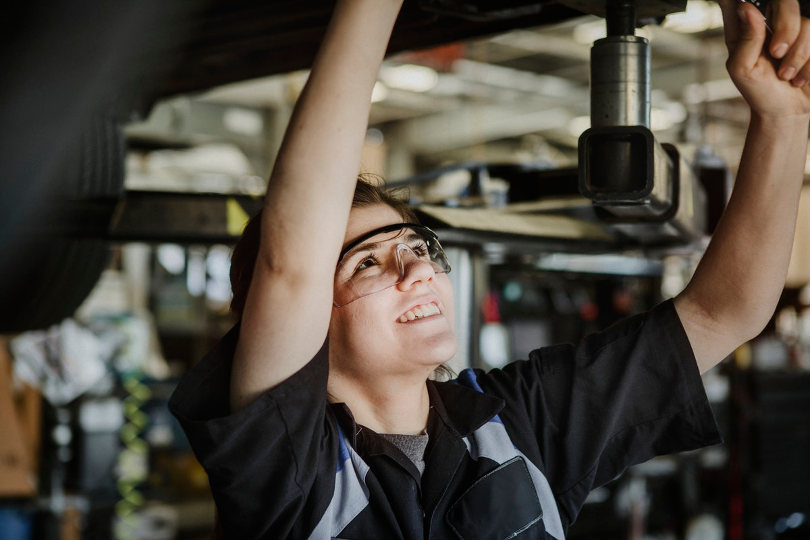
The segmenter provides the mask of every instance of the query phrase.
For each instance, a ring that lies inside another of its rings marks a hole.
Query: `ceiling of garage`
[[[591,42],[605,35],[605,20],[553,4],[544,5],[544,14],[484,22],[454,18],[444,29],[436,23],[437,16],[406,4],[392,40],[391,50],[399,51],[405,46],[442,45],[394,53],[384,63],[375,92],[370,122],[376,142],[384,141],[388,157],[387,175],[391,181],[452,162],[470,161],[545,162],[557,167],[575,164],[577,136],[589,126],[589,54]],[[329,13],[329,3],[295,12],[295,20],[272,18],[269,9],[252,8],[257,30],[263,27],[264,37],[245,31],[245,13],[222,13],[221,31],[190,47],[196,60],[178,71],[164,83],[163,93],[175,95],[163,107],[172,106],[172,116],[194,109],[215,107],[217,117],[229,112],[234,123],[240,113],[260,115],[261,145],[236,127],[185,126],[182,139],[190,144],[227,139],[244,150],[255,174],[265,177],[294,101],[306,78],[306,71],[285,71],[308,63]],[[661,24],[647,24],[637,32],[650,40],[652,48],[652,127],[660,141],[679,143],[689,149],[707,145],[733,165],[739,155],[748,113],[724,70],[725,53],[719,8],[715,2],[689,0],[686,11],[669,15]],[[156,123],[157,108],[151,121],[129,127],[130,138],[142,142],[155,136],[173,122]],[[211,82],[241,80],[202,91]],[[455,36],[475,36],[471,39],[446,43]],[[281,28],[296,28],[295,40]],[[221,69],[231,61],[235,67],[230,71]],[[278,33],[265,33],[269,23]],[[291,39],[301,45],[291,50]],[[202,76],[208,66],[211,77]],[[277,73],[257,78],[259,73]]]

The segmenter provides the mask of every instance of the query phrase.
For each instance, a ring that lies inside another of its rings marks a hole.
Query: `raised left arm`
[[[742,343],[756,336],[770,319],[783,288],[792,246],[800,191],[803,180],[810,118],[810,91],[806,82],[810,79],[810,20],[800,18],[798,0],[773,0],[770,21],[775,29],[768,50],[764,49],[766,29],[762,16],[754,6],[733,0],[721,0],[729,55],[727,67],[732,79],[751,108],[751,118],[732,196],[709,245],[688,286],[675,300],[675,306],[703,373],[718,363]]]

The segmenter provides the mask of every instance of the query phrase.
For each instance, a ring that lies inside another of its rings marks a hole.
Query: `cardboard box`
[[[11,373],[12,361],[8,348],[8,342],[0,337],[0,497],[31,497],[37,494],[36,468],[39,444],[40,414],[41,398],[36,391],[30,388],[22,393],[19,409],[16,402]]]

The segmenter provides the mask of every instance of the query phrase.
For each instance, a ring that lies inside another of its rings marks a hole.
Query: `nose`
[[[417,256],[410,247],[405,244],[398,244],[396,248],[397,257],[400,265],[402,278],[397,285],[399,289],[404,291],[409,289],[417,282],[426,282],[432,280],[435,276],[435,270],[431,262]]]

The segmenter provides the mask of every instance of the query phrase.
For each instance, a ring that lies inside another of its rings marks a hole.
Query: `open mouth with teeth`
[[[399,317],[399,322],[404,323],[437,315],[439,315],[441,312],[437,305],[433,303],[427,303],[412,308]]]

